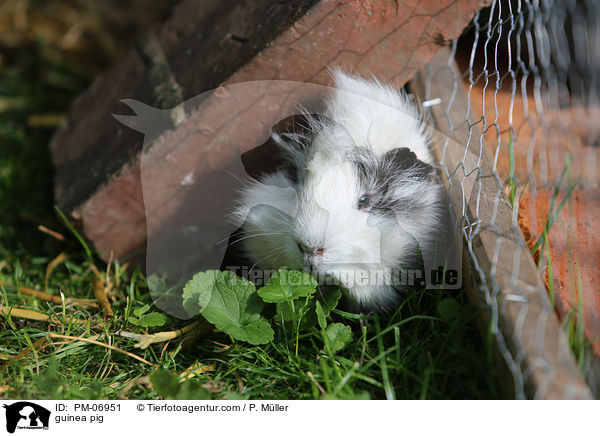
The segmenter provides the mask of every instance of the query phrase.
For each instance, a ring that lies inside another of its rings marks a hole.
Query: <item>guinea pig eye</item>
[[[371,197],[367,195],[363,195],[365,196],[361,196],[358,201],[357,206],[359,210],[367,208],[370,205],[371,201]]]

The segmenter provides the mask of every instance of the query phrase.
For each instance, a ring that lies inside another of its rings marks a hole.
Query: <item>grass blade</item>
[[[87,244],[84,239],[74,227],[65,215],[56,204],[55,209],[58,214],[61,218],[67,227],[74,235],[77,239],[83,248],[86,253],[87,257],[91,260],[93,259],[92,251]]]

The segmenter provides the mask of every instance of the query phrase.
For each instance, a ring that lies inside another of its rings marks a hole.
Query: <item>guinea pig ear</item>
[[[393,149],[383,155],[381,161],[382,167],[394,171],[394,173],[405,177],[407,172],[410,173],[410,178],[427,179],[435,175],[435,170],[433,166],[418,159],[415,153],[408,148],[404,147]]]
[[[280,166],[285,170],[286,174],[294,184],[297,184],[301,178],[303,168],[305,167],[307,158],[307,151],[305,146],[302,141],[304,139],[300,136],[295,134],[281,134],[275,132],[271,133],[271,138],[277,146],[283,161]]]

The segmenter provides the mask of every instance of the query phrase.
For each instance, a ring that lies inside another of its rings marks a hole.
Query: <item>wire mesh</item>
[[[556,369],[542,351],[534,360],[528,360],[523,338],[534,331],[536,349],[552,348],[546,337],[548,320],[558,312],[579,366],[595,394],[594,353],[598,344],[593,340],[600,332],[597,316],[598,251],[594,249],[594,212],[600,210],[598,191],[598,72],[600,68],[600,5],[594,0],[543,1],[535,0],[494,0],[489,7],[478,12],[460,39],[452,43],[446,59],[437,67],[430,65],[425,75],[427,98],[441,97],[430,93],[435,81],[446,74],[448,88],[437,112],[443,120],[436,127],[450,137],[461,132],[466,139],[466,147],[461,162],[448,161],[448,140],[443,144],[441,166],[450,186],[460,184],[462,210],[463,232],[479,294],[488,313],[490,333],[494,336],[499,352],[514,381],[513,393],[516,398],[545,397]],[[522,259],[532,251],[549,293],[539,310],[533,311],[531,294],[523,283]],[[489,259],[484,259],[475,246],[485,232],[495,235]],[[515,211],[509,231],[499,225],[506,197]],[[577,397],[577,383],[569,379],[564,382],[564,397]],[[535,392],[530,392],[527,387],[538,367],[546,375],[536,382]],[[516,241],[511,258],[501,254],[507,240]],[[502,320],[509,307],[515,314],[511,326],[504,325]],[[477,179],[472,190],[464,190],[465,183],[474,175]],[[500,270],[509,270],[509,284],[499,279]],[[456,104],[461,88],[466,94],[466,105]],[[486,153],[491,154],[491,169],[486,169],[483,160]]]

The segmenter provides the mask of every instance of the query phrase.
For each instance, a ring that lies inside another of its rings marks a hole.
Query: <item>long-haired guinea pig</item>
[[[307,116],[309,134],[272,134],[286,157],[287,167],[250,183],[242,191],[234,216],[241,228],[243,250],[257,269],[270,270],[282,268],[308,270],[317,278],[331,278],[342,286],[348,309],[359,311],[389,311],[398,305],[410,284],[423,280],[425,257],[436,255],[432,252],[441,225],[442,191],[429,144],[429,138],[420,112],[404,93],[374,80],[366,80],[335,70],[333,74],[336,86],[332,94],[325,99],[326,110],[323,116]]]

